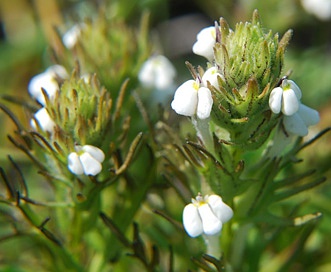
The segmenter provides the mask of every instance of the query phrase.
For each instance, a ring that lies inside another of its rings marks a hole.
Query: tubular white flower
[[[208,86],[208,82],[212,85],[217,89],[219,88],[218,77],[221,77],[224,81],[224,76],[219,73],[217,67],[212,67],[208,69],[207,69],[203,75],[201,80],[203,85],[206,87]]]
[[[231,208],[223,202],[221,196],[214,195],[202,197],[200,194],[195,198],[197,199],[192,199],[192,203],[186,205],[183,211],[183,224],[185,229],[189,236],[196,237],[202,234],[211,235],[215,235],[220,233],[223,224],[232,218],[233,212]]]
[[[142,66],[138,75],[138,77],[142,85],[148,88],[155,88],[159,90],[166,90],[174,86],[174,79],[176,75],[176,71],[174,67],[170,61],[166,57],[162,55],[157,55],[149,58]]]
[[[174,98],[171,104],[171,106],[178,114],[186,116],[193,116],[196,112],[198,101],[198,97],[199,83],[193,80],[189,80],[185,82],[180,86],[179,86],[175,93]]]
[[[291,116],[284,116],[283,122],[285,130],[290,134],[298,135],[302,137],[307,135],[308,133],[308,127],[314,125],[318,123],[320,119],[319,117],[319,113],[315,110],[303,104],[300,104],[297,112]]]
[[[284,79],[281,86],[273,89],[270,94],[269,101],[269,106],[272,112],[278,114],[281,110],[284,115],[288,116],[292,115],[298,111],[301,97],[302,96],[300,88],[291,80]]]
[[[75,146],[76,152],[69,153],[68,160],[68,169],[73,173],[77,175],[85,174],[86,175],[90,175],[94,176],[100,173],[102,169],[102,165],[101,163],[105,160],[105,156],[102,150],[98,148],[91,145],[85,145],[83,146]]]
[[[43,93],[42,88],[46,92],[50,100],[54,99],[55,95],[59,90],[59,85],[56,78],[64,79],[69,77],[64,67],[57,65],[53,65],[47,69],[42,73],[35,76],[30,80],[28,87],[28,91],[32,97],[36,99],[41,105],[45,106],[46,101]]]
[[[44,108],[39,109],[34,115],[34,119],[32,119],[30,120],[30,124],[33,129],[37,130],[37,126],[36,121],[37,121],[40,127],[43,131],[47,131],[51,133],[53,133],[56,125],[49,115],[49,114],[46,108],[42,107]]]
[[[206,58],[210,61],[214,59],[214,53],[213,48],[216,42],[216,33],[215,26],[211,26],[203,29],[197,34],[197,40],[194,44],[192,48],[193,53],[202,56]]]
[[[207,87],[207,81],[214,85],[218,85],[217,80],[217,76],[222,76],[210,68],[203,76],[201,85],[199,82],[199,79],[195,80],[188,80],[178,87],[175,93],[174,98],[171,104],[172,109],[178,114],[186,116],[193,116],[196,114],[199,119],[205,119],[209,118],[213,103],[211,91]]]

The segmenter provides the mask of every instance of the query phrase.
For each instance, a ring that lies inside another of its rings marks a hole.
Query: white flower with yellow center
[[[272,112],[276,114],[280,113],[281,110],[285,116],[290,116],[297,112],[299,108],[300,101],[302,94],[300,88],[296,85],[294,81],[285,79],[282,82],[281,86],[275,88],[271,91],[269,99],[269,106]]]
[[[185,82],[180,86],[178,88],[175,93],[174,98],[171,104],[172,109],[178,114],[186,116],[193,116],[196,114],[199,119],[205,119],[209,118],[211,110],[213,103],[212,95],[209,89],[205,87],[201,87],[198,79],[196,80],[189,80]]]
[[[210,67],[204,74],[201,79],[201,84],[199,79],[186,81],[182,85],[178,87],[175,93],[174,98],[171,104],[172,109],[178,114],[186,116],[192,116],[196,115],[200,119],[205,119],[209,118],[213,103],[211,92],[207,87],[208,86],[208,82],[216,88],[219,88],[218,77],[224,78],[218,71],[216,67]]]
[[[193,53],[202,56],[206,58],[210,61],[214,59],[214,53],[213,49],[216,42],[216,33],[215,26],[211,26],[203,29],[197,34],[197,40],[194,44],[192,48]]]
[[[90,145],[86,145],[82,146],[78,145],[75,148],[76,152],[70,153],[68,157],[68,167],[71,172],[77,175],[81,175],[82,174],[94,176],[100,173],[102,169],[102,165],[101,163],[105,160],[105,156],[102,150],[94,146]]]
[[[217,195],[212,195],[203,197],[199,194],[196,199],[192,199],[192,203],[186,205],[183,211],[183,224],[185,229],[189,236],[196,237],[202,234],[209,235],[215,235],[221,232],[223,224],[230,220],[233,216],[233,212],[231,208],[223,202],[221,197]]]

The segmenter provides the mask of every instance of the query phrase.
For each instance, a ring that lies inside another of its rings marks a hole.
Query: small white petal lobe
[[[84,170],[84,174],[86,175],[90,175],[94,176],[100,173],[102,169],[102,167],[101,163],[88,153],[86,152],[84,152],[79,158],[82,164]]]
[[[198,118],[202,119],[206,119],[209,118],[211,111],[213,103],[213,101],[211,93],[209,89],[205,87],[201,87],[198,91],[198,97],[197,114]]]
[[[183,213],[183,225],[185,229],[189,236],[193,237],[197,237],[203,233],[203,228],[201,219],[199,214],[198,209],[195,205],[191,204],[189,204],[185,206]]]
[[[203,232],[207,235],[214,235],[220,232],[222,228],[222,223],[216,216],[212,211],[209,205],[205,203],[206,204],[203,204],[198,207],[199,213],[200,216],[202,221],[203,227]]]
[[[84,173],[83,165],[82,164],[80,160],[79,155],[75,152],[73,152],[69,154],[68,159],[68,167],[71,172],[77,175],[80,175]]]
[[[290,116],[297,112],[299,108],[299,103],[300,103],[295,93],[292,89],[288,89],[283,91],[283,96],[282,111],[284,115]]]
[[[276,87],[278,88],[275,88],[271,91],[269,99],[269,106],[272,112],[276,114],[280,113],[282,103],[283,89],[280,87]]]

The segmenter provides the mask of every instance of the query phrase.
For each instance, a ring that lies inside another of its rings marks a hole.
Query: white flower
[[[298,111],[294,114],[290,116],[284,116],[283,122],[285,130],[290,134],[293,134],[301,136],[306,136],[308,133],[308,128],[309,126],[317,124],[319,121],[319,113],[315,110],[300,103]]]
[[[85,174],[86,175],[90,175],[94,176],[100,173],[102,169],[101,163],[105,160],[105,156],[102,150],[98,148],[91,145],[78,146],[79,145],[75,147],[76,152],[70,153],[68,157],[68,167],[71,172],[77,175]]]
[[[196,81],[192,80],[188,80],[180,86],[178,88],[175,93],[174,98],[170,106],[177,112],[175,113],[186,116],[192,116],[197,115],[199,119],[206,119],[210,116],[211,108],[212,110],[213,101],[211,93],[209,89],[205,87],[200,87],[198,79]]]
[[[219,88],[218,77],[225,78],[218,71],[216,67],[210,67],[204,74],[201,79],[201,84],[198,79],[194,80],[189,80],[185,82],[180,86],[176,90],[171,106],[176,112],[178,114],[186,116],[192,116],[197,115],[199,119],[205,119],[209,118],[213,103],[211,92],[207,87],[208,86],[208,82],[216,88]]]
[[[43,131],[47,131],[53,134],[54,128],[56,125],[49,115],[49,114],[46,108],[42,107],[44,108],[39,109],[34,115],[34,119],[31,119],[30,124],[36,131],[37,127],[36,120]]]
[[[300,88],[291,80],[284,79],[280,87],[276,87],[271,91],[269,99],[269,106],[272,112],[278,114],[281,110],[284,115],[290,116],[297,112],[299,108],[300,101],[302,94]]]
[[[62,41],[66,48],[71,49],[75,46],[81,34],[82,29],[85,27],[85,24],[76,24],[65,33],[62,38]]]
[[[219,73],[217,67],[214,66],[206,70],[202,77],[201,81],[202,81],[203,86],[207,87],[208,85],[207,81],[208,82],[212,85],[217,89],[219,88],[218,77],[221,77],[225,81],[224,76]]]
[[[59,65],[53,65],[47,69],[42,73],[35,76],[31,79],[28,86],[28,90],[31,96],[37,100],[41,105],[45,106],[46,101],[42,90],[43,88],[51,101],[54,98],[56,93],[59,91],[59,84],[56,78],[65,79],[69,77],[64,67]]]
[[[330,19],[331,17],[331,0],[301,0],[301,3],[303,7],[307,12],[308,13],[312,14],[318,18],[318,19],[323,20],[325,21]]]
[[[194,44],[192,48],[193,53],[202,56],[206,58],[210,61],[214,59],[214,53],[213,49],[216,42],[216,33],[215,26],[211,26],[203,29],[197,34],[197,40]]]
[[[231,219],[233,215],[233,212],[231,208],[223,202],[221,197],[217,195],[207,196],[203,197],[199,194],[196,199],[192,199],[192,203],[185,206],[183,213],[183,224],[185,229],[189,236],[196,237],[202,234],[211,235],[215,235],[219,233],[222,229],[222,225]]]
[[[176,71],[174,67],[170,61],[166,57],[162,55],[157,55],[149,58],[142,66],[139,73],[138,77],[142,85],[148,88],[155,88],[159,90],[166,90],[173,87],[174,83],[174,79],[176,75]]]

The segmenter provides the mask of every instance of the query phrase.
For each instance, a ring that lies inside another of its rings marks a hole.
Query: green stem
[[[252,226],[252,224],[246,224],[242,226],[234,233],[232,244],[231,255],[230,262],[232,266],[234,271],[240,271],[243,266],[243,260],[246,244],[248,233]]]
[[[212,136],[210,132],[209,125],[209,119],[206,119],[202,120],[198,118],[192,118],[192,122],[197,132],[197,136],[200,138],[204,145],[207,151],[208,151],[215,156],[215,152],[214,143]]]
[[[206,252],[207,254],[217,258],[220,258],[221,256],[221,252],[219,234],[218,234],[210,236],[204,235],[203,234],[203,238],[205,242],[207,248]]]

